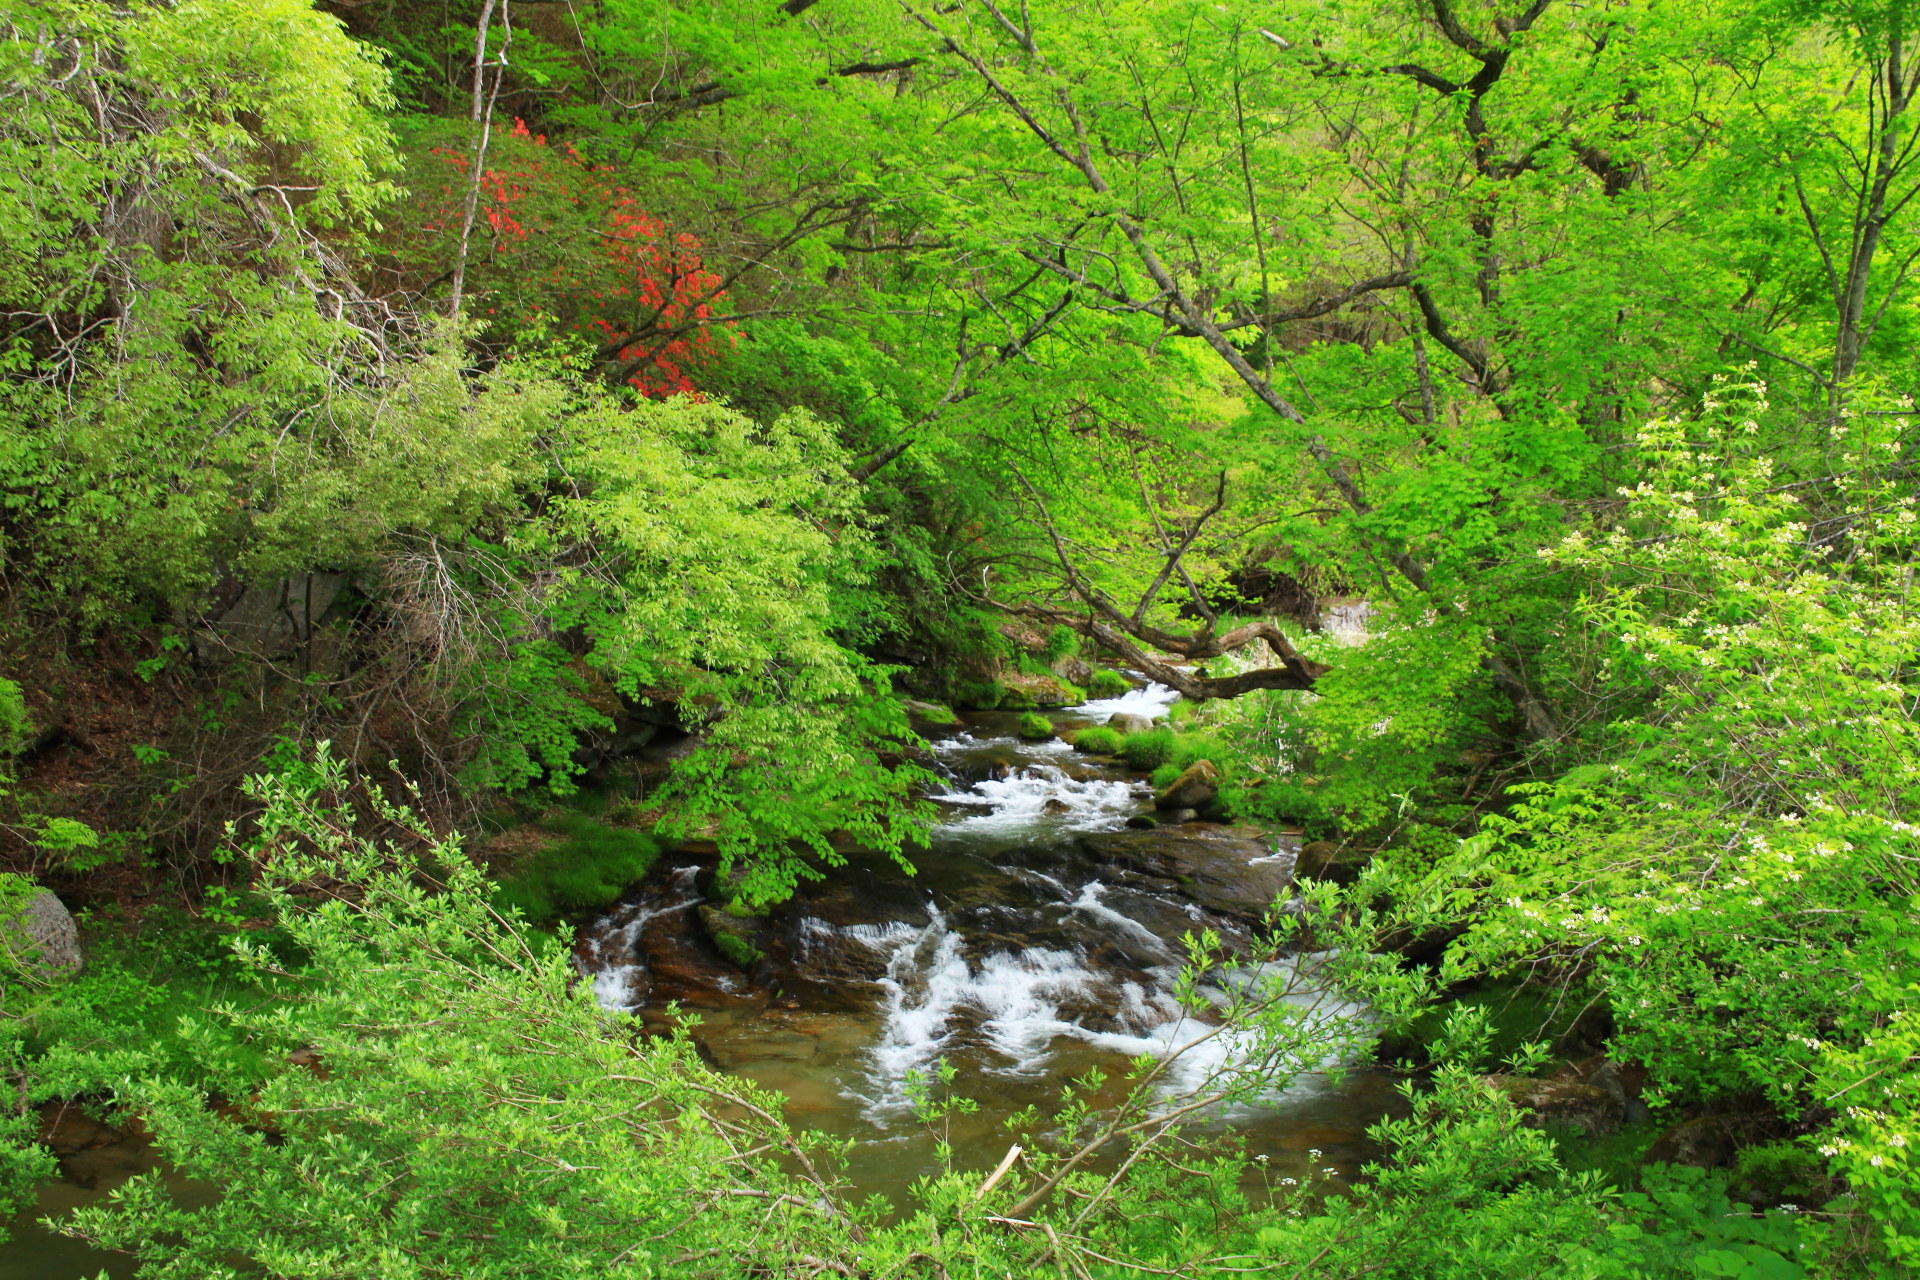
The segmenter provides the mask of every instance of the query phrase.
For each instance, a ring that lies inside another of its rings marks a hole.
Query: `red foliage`
[[[573,147],[554,148],[517,118],[501,153],[509,158],[502,167],[489,167],[480,173],[480,211],[493,235],[492,255],[497,261],[546,270],[538,285],[550,296],[562,296],[575,311],[574,330],[592,334],[623,363],[639,364],[627,380],[648,397],[698,393],[689,372],[715,354],[715,328],[731,336],[731,326],[716,317],[725,296],[719,275],[705,267],[698,238],[686,233],[669,233],[662,219],[642,208],[629,189],[611,181],[612,166],[588,164]],[[597,244],[586,254],[553,251],[582,227]],[[464,175],[470,167],[467,156],[439,147],[431,153]],[[435,232],[459,223],[448,205],[425,228]],[[442,195],[452,199],[452,187],[442,186]]]

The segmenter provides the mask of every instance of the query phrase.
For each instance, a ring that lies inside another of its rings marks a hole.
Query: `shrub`
[[[1081,730],[1072,738],[1075,750],[1088,753],[1112,755],[1119,752],[1122,742],[1121,735],[1115,730],[1105,726],[1096,726]]]
[[[1171,729],[1160,728],[1125,735],[1120,746],[1120,753],[1131,767],[1144,770],[1156,769],[1172,760],[1176,745],[1175,735]]]
[[[1018,733],[1021,738],[1029,740],[1047,740],[1055,736],[1055,731],[1051,722],[1043,715],[1031,711],[1021,716],[1018,726]]]
[[[1170,762],[1153,770],[1150,776],[1150,783],[1157,790],[1163,790],[1177,780],[1184,771],[1181,765]]]
[[[1132,684],[1122,674],[1103,668],[1095,670],[1089,683],[1089,691],[1095,698],[1113,698],[1122,696],[1131,690]]]
[[[1064,625],[1056,625],[1047,637],[1043,651],[1045,659],[1050,663],[1056,662],[1063,658],[1077,653],[1079,645],[1079,637],[1072,629]]]

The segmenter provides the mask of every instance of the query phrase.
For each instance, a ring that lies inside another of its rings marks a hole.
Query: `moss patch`
[[[751,970],[755,964],[764,958],[764,952],[738,935],[731,933],[721,933],[712,938],[716,947],[727,960],[743,970]]]
[[[498,883],[497,900],[503,907],[516,907],[529,921],[539,922],[606,907],[648,872],[663,850],[663,842],[648,832],[608,825],[578,812],[564,812],[545,816],[538,825],[557,839],[542,844]]]
[[[1018,726],[1019,737],[1033,741],[1043,741],[1055,737],[1053,724],[1044,716],[1037,712],[1029,711],[1021,717]]]
[[[1089,682],[1088,691],[1094,698],[1114,698],[1122,696],[1131,690],[1131,683],[1123,676],[1116,672],[1104,668],[1095,670]]]

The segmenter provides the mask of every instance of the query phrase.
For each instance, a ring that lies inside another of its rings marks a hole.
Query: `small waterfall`
[[[1105,905],[1101,899],[1110,887],[1097,879],[1087,883],[1069,905],[1072,909],[1093,919],[1114,933],[1144,946],[1150,954],[1156,954],[1173,963],[1180,958],[1172,945],[1132,918]]]
[[[881,1030],[866,1055],[863,1084],[850,1091],[869,1120],[883,1124],[911,1111],[906,1089],[909,1073],[926,1071],[937,1060],[962,1054],[978,1059],[988,1074],[1036,1079],[1048,1071],[1061,1038],[1125,1056],[1173,1059],[1160,1090],[1169,1096],[1200,1089],[1208,1079],[1244,1061],[1256,1050],[1256,1036],[1247,1030],[1219,1031],[1211,1017],[1183,1011],[1172,993],[1180,968],[1173,963],[1154,969],[1146,982],[1097,971],[1077,953],[1052,947],[992,952],[971,964],[947,917],[936,910],[928,926],[852,926],[840,932],[887,956]],[[1336,1041],[1339,1027],[1365,1017],[1364,1009],[1304,980],[1319,956],[1301,956],[1252,968],[1224,969],[1203,992],[1217,1008],[1227,1005],[1237,992],[1256,987],[1285,992],[1284,1000],[1310,1025],[1324,1027]],[[1098,903],[1102,886],[1088,885],[1071,905],[1163,947],[1142,926]],[[1333,1065],[1330,1058],[1296,1065],[1307,1072]],[[1311,1086],[1296,1080],[1281,1094]]]
[[[1032,1077],[1045,1074],[1056,1037],[1088,1038],[1089,1033],[1062,1010],[1068,1002],[1088,1003],[1104,995],[1118,995],[1111,980],[1087,968],[1083,960],[1069,951],[1044,947],[991,953],[972,966],[964,956],[961,937],[951,930],[947,917],[936,910],[930,923],[920,930],[901,925],[851,927],[844,932],[887,956],[882,1030],[866,1056],[866,1088],[859,1093],[868,1117],[878,1122],[904,1114],[910,1107],[905,1090],[908,1075],[964,1048],[989,1054],[987,1069],[997,1074]],[[1148,997],[1136,990],[1131,1002],[1149,1017]]]
[[[1164,685],[1150,682],[1117,698],[1091,700],[1073,709],[1076,714],[1084,716],[1099,724],[1105,724],[1114,714],[1125,713],[1142,716],[1150,720],[1166,715],[1171,707],[1180,697],[1178,692]]]
[[[1123,780],[1075,779],[1055,765],[1038,764],[1021,768],[1006,778],[982,780],[965,790],[947,792],[939,798],[945,802],[984,810],[958,819],[953,825],[962,831],[989,832],[1016,832],[1026,830],[1095,831],[1119,828],[1137,807],[1134,784]]]
[[[575,962],[591,979],[596,1000],[605,1009],[627,1011],[644,1002],[648,981],[646,969],[640,958],[641,935],[649,923],[668,915],[689,909],[702,901],[693,884],[700,868],[686,865],[673,870],[667,894],[649,893],[619,904],[583,936]]]

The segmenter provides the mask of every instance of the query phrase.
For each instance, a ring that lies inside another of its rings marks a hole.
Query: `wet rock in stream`
[[[1091,858],[1174,880],[1180,893],[1203,907],[1244,920],[1259,921],[1277,901],[1290,897],[1293,860],[1289,853],[1276,852],[1271,838],[1256,828],[1194,823],[1151,830],[1128,830],[1083,835],[1079,842]]]
[[[1220,778],[1219,772],[1212,762],[1202,759],[1187,767],[1155,800],[1156,808],[1163,811],[1198,810],[1212,803],[1217,796]]]

